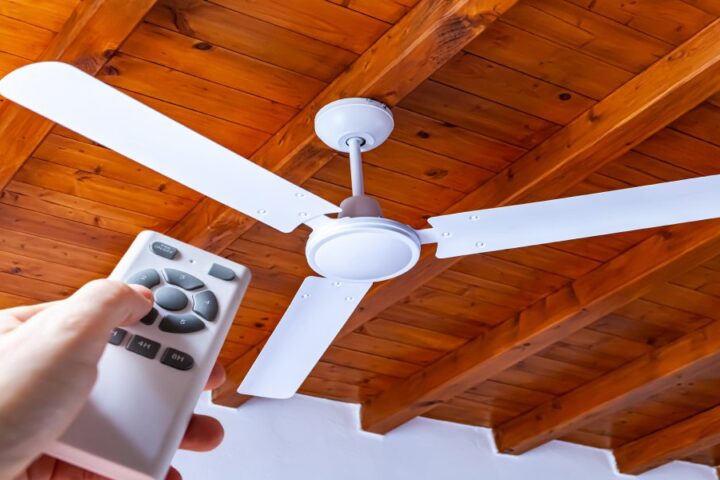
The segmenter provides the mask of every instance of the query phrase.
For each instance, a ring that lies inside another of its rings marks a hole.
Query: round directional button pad
[[[155,302],[161,307],[170,311],[176,311],[184,309],[188,303],[188,298],[182,291],[176,288],[166,286],[159,289],[154,292]]]

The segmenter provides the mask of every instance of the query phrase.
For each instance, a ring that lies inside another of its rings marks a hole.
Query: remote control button
[[[211,291],[208,290],[198,293],[193,296],[193,311],[208,321],[214,321],[218,311],[218,303],[215,295]]]
[[[108,343],[109,343],[113,345],[120,345],[124,339],[127,333],[127,331],[123,329],[119,328],[115,328],[112,332],[109,339]]]
[[[214,277],[227,281],[232,281],[236,276],[233,270],[221,265],[217,264],[213,264],[209,270],[208,274]]]
[[[151,245],[151,249],[155,254],[168,259],[172,259],[176,256],[177,252],[176,248],[161,242],[156,241]]]
[[[160,306],[168,310],[175,311],[183,309],[189,301],[183,292],[175,288],[166,286],[161,288],[154,293],[155,302]]]
[[[167,332],[184,334],[187,333],[191,333],[199,331],[205,328],[204,322],[193,315],[189,314],[182,315],[168,315],[162,319],[159,325],[160,330]]]
[[[187,273],[177,270],[169,268],[164,269],[164,274],[167,282],[173,285],[178,286],[186,290],[192,290],[203,287],[204,283],[197,278]]]
[[[128,284],[136,284],[144,286],[148,288],[152,288],[160,283],[160,276],[155,270],[151,269],[147,269],[136,273],[131,276],[127,281]]]
[[[172,348],[167,348],[164,352],[161,359],[161,363],[180,370],[190,370],[194,364],[193,358],[188,354]]]
[[[154,308],[153,308],[139,321],[142,323],[146,325],[152,325],[156,319],[158,315],[158,311]]]
[[[154,359],[160,349],[160,345],[159,343],[138,335],[134,335],[131,339],[126,348],[128,350],[134,353],[141,355],[150,359]]]

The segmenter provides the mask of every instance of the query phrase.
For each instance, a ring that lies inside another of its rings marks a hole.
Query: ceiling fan
[[[446,258],[668,225],[720,217],[720,175],[716,175],[562,199],[431,217],[428,221],[432,228],[417,230],[399,222],[383,218],[378,202],[364,193],[361,153],[380,146],[389,136],[394,126],[392,111],[382,103],[369,99],[353,98],[337,100],[320,109],[315,118],[315,133],[331,148],[349,154],[353,195],[337,206],[288,181],[200,135],[74,67],[60,62],[41,62],[19,68],[0,80],[0,94],[51,120],[282,232],[289,232],[304,223],[313,230],[305,247],[308,264],[323,277],[307,277],[238,390],[242,394],[284,399],[293,396],[374,282],[397,277],[412,268],[419,259],[421,244],[437,243],[437,257]]]

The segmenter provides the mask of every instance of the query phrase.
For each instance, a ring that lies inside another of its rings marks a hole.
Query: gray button
[[[163,318],[159,326],[160,330],[172,333],[192,333],[204,329],[205,325],[203,321],[191,314],[185,314],[183,315],[169,315]]]
[[[175,288],[165,286],[154,292],[155,302],[160,306],[168,310],[175,311],[183,309],[187,304],[188,300],[183,292]]]
[[[152,288],[160,283],[160,277],[158,273],[153,269],[147,269],[136,273],[129,277],[126,283],[131,284],[136,284],[144,286],[148,288]]]
[[[119,328],[114,328],[109,339],[109,343],[113,345],[120,345],[125,337],[127,333],[127,331],[123,329]]]
[[[215,295],[210,290],[205,290],[205,291],[198,293],[193,296],[193,311],[208,321],[214,321],[218,311],[218,303]]]
[[[154,308],[153,308],[139,321],[142,323],[146,325],[152,325],[156,319],[158,315],[158,311]]]
[[[187,290],[192,290],[203,287],[204,283],[197,278],[187,273],[175,269],[167,268],[163,272],[168,283],[175,285]]]
[[[172,348],[167,348],[161,358],[161,363],[180,370],[189,370],[193,367],[194,361],[191,355]]]
[[[213,264],[210,269],[208,273],[212,276],[226,281],[232,281],[235,277],[234,271],[224,266],[217,264]]]
[[[160,347],[159,343],[138,335],[134,335],[131,339],[126,348],[126,349],[130,351],[151,359],[154,359]]]
[[[151,246],[152,252],[160,256],[172,260],[176,256],[177,252],[176,248],[161,242],[155,241]]]

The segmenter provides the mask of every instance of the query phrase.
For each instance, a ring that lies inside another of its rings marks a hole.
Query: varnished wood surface
[[[345,95],[370,95],[394,105],[396,127],[389,142],[366,156],[366,189],[381,202],[386,216],[423,229],[427,217],[451,210],[596,192],[720,173],[720,98],[717,94],[716,22],[720,8],[708,0],[520,0],[516,2],[454,2],[454,21],[438,14],[441,3],[398,0],[256,2],[249,0],[161,0],[147,14],[125,1],[133,15],[115,15],[99,37],[92,28],[73,36],[75,0],[0,2],[0,75],[38,58],[56,44],[56,52],[87,48],[98,77],[242,155],[250,157],[336,203],[351,194],[346,159],[329,153],[312,138],[311,115],[323,102]],[[376,406],[432,371],[441,385],[453,380],[446,369],[452,358],[464,358],[470,371],[486,372],[418,412],[439,419],[498,428],[501,449],[523,451],[554,437],[616,451],[620,465],[636,472],[679,457],[715,466],[720,451],[712,428],[697,428],[719,404],[720,377],[704,364],[714,358],[709,333],[720,318],[720,265],[716,221],[472,256],[448,263],[432,261],[433,247],[425,247],[422,264],[403,278],[377,286],[301,388],[301,393]],[[15,133],[0,133],[6,182],[0,201],[0,307],[63,298],[87,280],[107,275],[136,233],[148,228],[209,242],[224,255],[251,267],[254,279],[220,356],[234,379],[213,395],[224,404],[240,405],[248,399],[234,394],[234,388],[271,332],[305,276],[312,274],[303,256],[307,227],[286,236],[260,224],[245,223],[195,192],[60,127],[28,128],[38,117],[19,122],[4,113],[10,106],[0,97],[0,122]],[[493,350],[496,368],[485,370],[484,360],[464,353]],[[589,313],[573,310],[593,297],[597,308]],[[558,325],[551,330],[525,330],[525,326]],[[600,395],[591,395],[596,385],[611,385]],[[127,32],[112,41],[122,20]],[[661,280],[651,271],[668,271]]]

